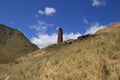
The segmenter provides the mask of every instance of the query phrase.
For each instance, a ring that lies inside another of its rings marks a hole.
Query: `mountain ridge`
[[[11,28],[5,25],[1,24],[0,25],[0,54],[1,58],[0,59],[0,63],[6,63],[14,61],[15,59],[23,55],[27,55],[26,54],[36,50],[39,49],[36,45],[32,44],[24,35],[25,34],[22,34],[19,30]]]

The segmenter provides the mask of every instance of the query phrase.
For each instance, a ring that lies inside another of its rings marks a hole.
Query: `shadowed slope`
[[[0,25],[0,63],[7,63],[13,61],[17,58],[27,54],[28,53],[29,53],[38,49],[39,48],[35,45],[31,43],[30,42],[20,31],[10,28],[4,25]]]

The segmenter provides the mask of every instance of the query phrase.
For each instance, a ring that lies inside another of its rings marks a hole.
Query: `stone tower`
[[[63,32],[62,28],[59,28],[58,33],[58,38],[57,43],[62,43],[63,41]]]

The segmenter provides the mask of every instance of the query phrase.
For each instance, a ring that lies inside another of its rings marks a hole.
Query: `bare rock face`
[[[31,53],[31,52],[36,50],[39,49],[36,45],[32,44],[21,32],[15,29],[8,27],[4,25],[1,25],[0,23],[0,63],[7,63],[15,61],[15,59],[19,58],[20,57],[29,54],[27,53]]]
[[[62,28],[59,28],[58,33],[58,38],[57,43],[62,43],[63,41],[63,32]]]

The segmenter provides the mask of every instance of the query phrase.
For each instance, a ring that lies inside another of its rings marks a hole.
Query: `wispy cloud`
[[[50,28],[51,27],[53,27],[53,24],[49,24],[44,21],[38,21],[37,24],[30,26],[30,28],[35,30],[37,34],[37,35],[32,37],[31,40],[31,42],[35,44],[41,48],[48,46],[48,45],[56,43],[57,41],[58,34],[56,33],[52,33],[51,35],[47,33],[46,34],[46,30]],[[100,29],[104,28],[105,27],[107,26],[104,26],[97,22],[94,22],[89,28],[89,30],[88,28],[84,34],[93,34]],[[70,39],[76,39],[77,37],[83,35],[80,33],[76,33],[70,32],[72,33],[65,33],[64,31],[63,36],[64,41]],[[84,22],[87,23],[88,23],[87,25],[89,25],[89,23],[90,22],[86,21],[88,20],[84,18]]]
[[[106,2],[105,0],[92,0],[92,6],[94,7],[98,7],[103,6],[107,3]]]
[[[41,48],[45,47],[49,45],[57,42],[57,38],[58,34],[56,33],[52,33],[51,35],[47,33],[46,34],[46,30],[50,28],[50,27],[54,27],[54,25],[52,24],[48,24],[48,23],[44,21],[40,21],[40,19],[37,23],[37,24],[30,26],[30,28],[36,31],[37,35],[31,38],[31,42],[35,44]],[[75,39],[79,36],[81,36],[81,34],[80,33],[76,33],[70,32],[72,33],[67,34],[69,33],[65,33],[64,32],[63,37],[64,40],[71,39]]]
[[[92,24],[89,29],[86,30],[85,34],[93,34],[99,30],[105,27],[106,27],[106,26],[99,24],[101,23],[96,22]]]
[[[56,9],[55,8],[47,7],[46,6],[45,10],[40,10],[37,12],[41,15],[44,15],[51,16],[56,13]]]
[[[88,24],[88,20],[85,18],[83,18],[83,22],[86,24]]]
[[[37,24],[30,26],[30,28],[36,30],[37,32],[41,32],[41,33],[45,32],[48,28],[49,27],[53,27],[55,25],[52,24],[48,24],[47,22],[43,21],[40,21],[40,19],[37,23]]]
[[[52,35],[46,34],[39,34],[37,37],[33,37],[31,40],[31,42],[37,45],[41,48],[45,47],[51,44],[53,44],[57,42],[57,33],[53,33]],[[78,33],[74,34],[76,33],[70,33],[68,34],[63,34],[63,36],[64,40],[71,39],[75,39],[82,34]]]

